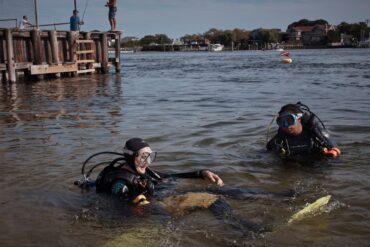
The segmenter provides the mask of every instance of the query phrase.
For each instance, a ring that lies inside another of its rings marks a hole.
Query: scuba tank
[[[315,140],[320,147],[323,147],[331,149],[334,145],[330,140],[330,135],[321,119],[314,113],[313,113],[307,105],[300,103],[302,102],[297,102],[296,104],[298,108],[303,114],[303,115],[301,119],[302,125],[313,133],[314,135]]]

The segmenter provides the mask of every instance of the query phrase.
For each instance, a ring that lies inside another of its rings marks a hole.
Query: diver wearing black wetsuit
[[[104,169],[99,175],[96,181],[96,186],[97,192],[103,192],[107,193],[126,197],[130,198],[134,198],[139,195],[143,194],[148,195],[152,195],[155,189],[155,185],[165,182],[169,179],[180,178],[200,178],[204,179],[203,172],[207,170],[201,170],[193,172],[182,173],[174,174],[168,174],[157,172],[147,168],[145,174],[140,174],[135,171],[132,164],[126,163],[121,167],[117,168],[113,166],[109,166]]]
[[[308,107],[299,102],[296,104],[288,104],[282,107],[277,118],[277,123],[279,127],[277,134],[273,138],[269,140],[266,146],[267,149],[276,152],[283,157],[287,157],[299,155],[315,155],[313,154],[335,157],[339,156],[341,152],[333,140],[331,140],[329,135],[320,119],[315,114],[310,111]]]
[[[218,175],[206,169],[193,172],[171,174],[167,174],[153,171],[148,166],[156,159],[156,152],[152,151],[148,143],[139,138],[132,138],[126,142],[123,153],[105,152],[94,154],[87,159],[83,165],[82,169],[82,173],[84,177],[83,181],[74,182],[82,187],[89,183],[89,177],[94,168],[103,164],[108,164],[100,173],[97,178],[95,183],[97,192],[102,192],[121,196],[127,198],[135,198],[140,195],[152,195],[155,189],[155,186],[175,178],[198,178],[207,179],[219,186],[223,186],[223,181]],[[111,154],[118,155],[119,157],[110,162],[106,162],[100,163],[92,167],[86,175],[84,169],[85,166],[90,159],[101,154]]]

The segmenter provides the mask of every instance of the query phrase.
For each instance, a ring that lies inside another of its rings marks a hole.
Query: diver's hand
[[[216,174],[208,170],[204,170],[203,172],[202,170],[202,175],[203,177],[208,179],[209,180],[213,183],[218,184],[216,185],[222,187],[224,184],[221,178]]]
[[[334,147],[330,149],[326,148],[323,149],[324,154],[329,157],[335,158],[341,155],[341,152],[339,148],[338,147]]]

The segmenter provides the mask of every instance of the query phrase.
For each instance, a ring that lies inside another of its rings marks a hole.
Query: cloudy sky
[[[172,38],[177,38],[186,34],[203,33],[211,28],[224,29],[242,28],[248,30],[259,28],[278,28],[285,30],[290,23],[305,18],[311,20],[324,19],[335,25],[343,21],[353,23],[370,19],[370,0],[118,0],[117,22],[119,30],[124,30],[124,35],[142,37],[148,34],[156,34],[163,33]],[[77,0],[81,18],[87,2],[87,7],[84,19],[86,23],[83,27],[84,31],[96,29],[103,30],[109,30],[107,15],[108,10],[104,7],[106,0]],[[68,22],[73,8],[73,0],[38,0],[40,24],[56,22]],[[33,2],[33,0],[0,0],[0,5],[13,5],[17,3],[24,6],[24,2]]]

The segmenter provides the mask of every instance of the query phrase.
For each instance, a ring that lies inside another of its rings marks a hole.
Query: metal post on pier
[[[35,14],[35,19],[36,29],[38,29],[39,28],[38,17],[37,1],[38,0],[34,0],[34,4]]]
[[[76,0],[74,0],[74,9],[76,12],[77,8],[77,4]]]

